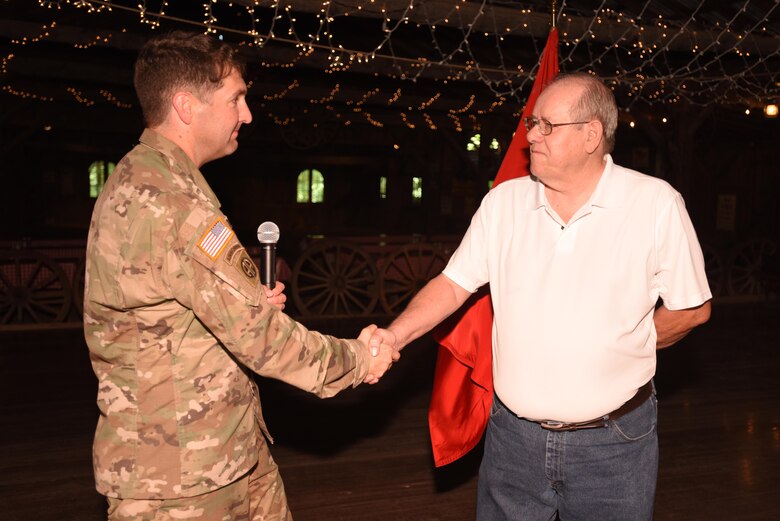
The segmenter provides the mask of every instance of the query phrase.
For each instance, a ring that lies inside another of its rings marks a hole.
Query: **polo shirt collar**
[[[624,199],[624,189],[625,183],[623,177],[614,175],[615,166],[610,154],[605,154],[605,166],[598,183],[588,202],[584,206],[607,208],[622,206]],[[548,204],[544,191],[544,184],[534,177],[530,176],[536,184],[536,191],[531,203],[532,209],[545,208]]]
[[[220,202],[210,187],[198,168],[189,156],[175,143],[153,129],[146,128],[143,132],[139,142],[155,150],[165,156],[170,166],[183,175],[189,176],[194,184],[203,194],[208,199],[217,207],[221,206]]]
[[[622,206],[625,199],[625,179],[621,176],[615,175],[615,166],[612,158],[610,154],[605,154],[605,161],[606,163],[601,177],[588,203],[589,205],[604,208],[617,207]]]

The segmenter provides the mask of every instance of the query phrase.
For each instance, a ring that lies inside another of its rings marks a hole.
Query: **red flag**
[[[492,332],[493,312],[489,292],[483,291],[477,293],[461,308],[460,312],[434,330],[434,337],[440,345],[434,378],[434,383],[429,412],[429,426],[435,465],[439,467],[455,461],[473,449],[481,439],[487,424],[493,395],[492,364]],[[550,32],[544,49],[536,78],[516,131],[501,164],[494,182],[494,187],[503,181],[529,174],[529,145],[522,118],[531,115],[535,103],[540,93],[558,74],[558,32],[554,27]]]

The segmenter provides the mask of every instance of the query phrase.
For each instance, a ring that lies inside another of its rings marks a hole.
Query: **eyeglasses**
[[[538,124],[540,133],[545,136],[550,135],[555,127],[570,125],[583,124],[589,123],[589,121],[572,122],[562,123],[552,123],[548,120],[544,118],[539,118],[532,116],[528,116],[523,119],[524,126],[529,133]]]

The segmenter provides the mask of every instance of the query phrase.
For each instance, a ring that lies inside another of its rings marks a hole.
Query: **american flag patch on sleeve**
[[[212,260],[216,260],[219,256],[227,244],[229,240],[233,237],[234,233],[226,224],[223,218],[219,217],[215,221],[208,229],[198,243],[198,247]]]

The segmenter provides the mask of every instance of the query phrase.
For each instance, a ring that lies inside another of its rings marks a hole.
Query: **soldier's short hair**
[[[605,153],[610,153],[614,148],[618,117],[618,111],[616,101],[612,90],[604,84],[602,80],[595,76],[585,73],[570,73],[559,75],[551,84],[568,82],[577,84],[582,87],[582,93],[578,101],[572,108],[571,115],[574,121],[597,120],[602,124],[604,131]]]
[[[221,86],[225,78],[235,69],[243,75],[246,69],[234,48],[227,44],[207,35],[182,31],[173,31],[153,38],[144,44],[135,63],[134,78],[134,85],[142,110],[145,123],[149,127],[154,127],[164,122],[170,108],[170,98],[177,91],[183,89],[190,90],[203,101],[208,101],[211,94]]]

